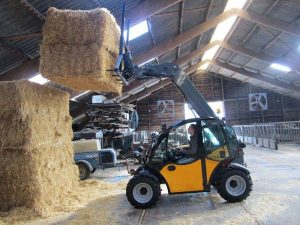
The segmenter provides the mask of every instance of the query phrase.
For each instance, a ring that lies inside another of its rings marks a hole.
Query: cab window
[[[228,139],[228,144],[230,149],[235,150],[237,148],[238,142],[234,129],[231,126],[225,125],[225,131],[227,135]]]
[[[202,132],[204,148],[206,153],[208,154],[221,147],[225,145],[226,143],[225,138],[222,127],[221,128],[220,124],[214,123],[210,123],[212,124],[207,124],[204,126],[203,127]]]

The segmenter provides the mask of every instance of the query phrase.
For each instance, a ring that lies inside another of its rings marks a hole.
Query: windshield
[[[174,128],[174,126],[169,128],[169,130],[164,133],[160,133],[160,134],[157,139],[157,143],[156,146],[153,146],[154,156],[153,154],[153,159],[157,160],[160,159],[164,159],[165,157],[166,151],[169,150],[179,148],[188,148],[189,144],[190,136],[188,133],[188,129],[191,125],[195,125],[196,127],[196,123],[195,121],[189,122],[190,121],[185,121],[185,122],[177,124],[178,127]]]

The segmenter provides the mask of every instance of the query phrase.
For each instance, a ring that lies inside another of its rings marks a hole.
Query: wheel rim
[[[152,199],[153,195],[153,191],[150,185],[146,183],[140,183],[136,185],[133,190],[133,196],[136,201],[143,204],[148,202]]]
[[[243,177],[236,175],[232,175],[234,176],[229,177],[226,182],[226,189],[229,194],[233,196],[239,196],[243,194],[245,192],[246,188],[246,182]]]
[[[86,175],[86,171],[84,167],[83,166],[79,166],[79,172],[80,178],[84,178]]]

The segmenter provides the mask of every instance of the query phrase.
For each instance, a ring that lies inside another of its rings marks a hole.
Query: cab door
[[[229,148],[228,148],[223,126],[217,121],[203,121],[202,124],[202,135],[203,145],[204,151],[205,161],[206,179],[205,178],[207,184],[210,179],[210,177],[215,168],[219,165],[220,162],[229,157]]]
[[[169,191],[172,194],[177,193],[196,192],[204,190],[203,181],[203,169],[201,157],[200,153],[201,151],[201,128],[199,123],[197,129],[196,135],[197,139],[199,154],[194,157],[188,157],[185,159],[172,163],[167,163],[160,171],[161,175],[163,176],[166,181]],[[192,123],[187,123],[177,128],[169,134],[167,148],[183,148],[189,146],[189,136],[187,132],[187,127]],[[196,120],[195,122],[191,122],[194,124],[196,124]]]

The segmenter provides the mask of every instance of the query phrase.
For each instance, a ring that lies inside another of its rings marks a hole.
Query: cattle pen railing
[[[239,139],[246,143],[256,145],[273,149],[278,149],[278,143],[300,143],[300,121],[291,121],[287,122],[279,122],[259,124],[247,125],[237,125],[233,126],[234,129],[238,138]]]

